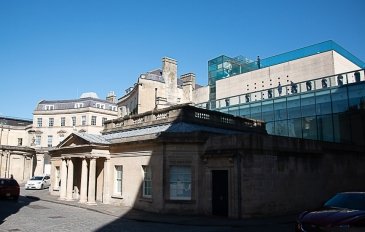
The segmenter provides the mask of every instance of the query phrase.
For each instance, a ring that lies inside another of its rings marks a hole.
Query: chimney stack
[[[114,92],[115,91],[110,91],[107,96],[106,99],[108,101],[112,103],[116,103],[116,96]]]

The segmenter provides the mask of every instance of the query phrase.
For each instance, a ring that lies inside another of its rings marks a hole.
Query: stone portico
[[[71,201],[78,201],[81,203],[92,205],[96,205],[96,200],[107,204],[109,195],[107,185],[109,179],[108,170],[110,163],[110,155],[107,146],[104,146],[109,142],[96,140],[92,135],[77,133],[72,135],[60,144],[61,148],[54,152],[60,156],[56,159],[52,158],[52,173],[60,173],[53,178],[51,192],[58,191],[60,200]]]

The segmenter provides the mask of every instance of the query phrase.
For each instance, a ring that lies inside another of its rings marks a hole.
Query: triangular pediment
[[[81,137],[74,133],[72,133],[67,137],[57,146],[58,148],[67,147],[71,147],[85,145],[89,145],[90,143],[90,142]]]

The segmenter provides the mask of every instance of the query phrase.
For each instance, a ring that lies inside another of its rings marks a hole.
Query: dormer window
[[[75,103],[75,108],[80,108],[84,107],[84,103]]]
[[[97,103],[96,104],[96,108],[105,109],[105,104]]]
[[[109,110],[113,111],[117,111],[117,107],[115,106],[111,106],[110,104],[109,109]]]
[[[54,105],[45,105],[45,110],[54,110]]]

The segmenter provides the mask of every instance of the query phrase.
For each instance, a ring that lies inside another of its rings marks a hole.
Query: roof
[[[34,122],[30,119],[24,119],[12,117],[2,116],[0,116],[0,125],[15,126],[26,126],[31,124]]]
[[[83,103],[83,107],[96,107],[96,103],[101,103],[105,105],[105,109],[107,110],[111,110],[110,106],[116,106],[116,103],[108,102],[110,101],[94,98],[88,97],[86,98],[75,99],[69,100],[50,100],[52,101],[44,100],[40,102],[39,102],[35,110],[38,111],[43,111],[45,105],[53,105],[54,109],[52,110],[74,109],[75,107],[75,103]]]
[[[103,135],[104,139],[108,141],[115,139],[131,137],[146,135],[164,133],[162,132],[175,133],[181,133],[202,132],[206,132],[226,134],[235,134],[240,133],[239,131],[217,128],[201,125],[183,122],[178,122],[176,123],[162,124],[154,126],[134,129],[120,132],[112,133]]]
[[[110,142],[105,139],[102,135],[93,134],[81,133],[75,132],[72,134],[74,134],[79,137],[91,143],[96,144],[110,144]]]

